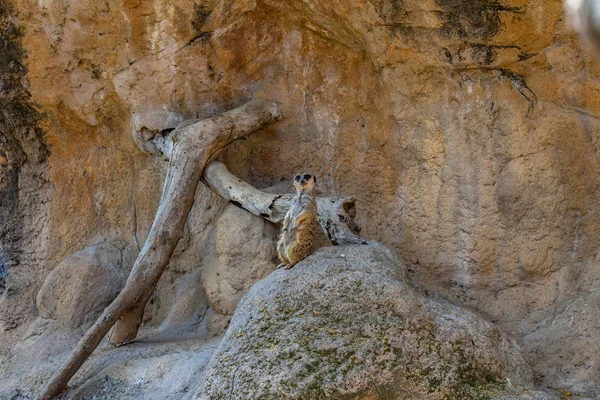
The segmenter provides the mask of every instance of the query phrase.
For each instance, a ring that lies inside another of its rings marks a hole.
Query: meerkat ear
[[[313,175],[314,183],[316,184],[317,183],[317,179],[316,176]]]

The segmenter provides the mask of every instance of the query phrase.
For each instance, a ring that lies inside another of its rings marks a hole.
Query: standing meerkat
[[[294,183],[297,193],[290,203],[290,207],[285,217],[283,224],[280,238],[277,247],[279,257],[282,262],[278,268],[283,267],[289,269],[312,253],[317,226],[318,226],[316,196],[314,189],[316,182],[316,178],[309,174],[300,174],[295,176]]]

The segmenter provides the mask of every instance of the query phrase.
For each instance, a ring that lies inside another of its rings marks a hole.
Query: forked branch
[[[121,292],[79,342],[69,359],[54,376],[42,394],[41,399],[47,400],[55,398],[62,393],[71,378],[94,350],[112,326],[116,324],[110,339],[111,343],[118,345],[125,343],[135,338],[142,320],[144,308],[165,268],[168,264],[178,242],[183,235],[185,223],[193,204],[197,186],[205,166],[212,155],[232,142],[250,134],[282,118],[281,110],[276,103],[263,100],[253,100],[248,103],[231,111],[206,119],[184,123],[171,133],[170,161],[160,204],[147,240],[138,256],[125,286]]]

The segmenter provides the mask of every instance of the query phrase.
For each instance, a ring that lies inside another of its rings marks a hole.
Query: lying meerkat
[[[314,189],[316,182],[316,178],[309,174],[300,174],[295,176],[294,183],[297,193],[291,202],[283,223],[281,234],[277,247],[279,257],[282,262],[278,267],[292,268],[295,264],[302,260],[312,253],[316,231],[318,226],[316,196]]]

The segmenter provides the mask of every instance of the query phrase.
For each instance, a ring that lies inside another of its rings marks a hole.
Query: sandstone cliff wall
[[[561,0],[293,0],[45,1],[11,0],[0,9],[2,23],[16,28],[7,41],[16,62],[0,55],[0,65],[18,62],[18,70],[2,76],[1,96],[10,104],[0,122],[0,211],[2,239],[1,261],[7,266],[7,292],[1,297],[3,337],[14,344],[38,314],[34,299],[49,272],[70,254],[107,240],[123,240],[131,251],[144,243],[159,200],[165,164],[140,150],[134,139],[142,132],[169,130],[183,120],[222,112],[254,97],[269,98],[282,104],[285,119],[275,126],[234,145],[222,156],[233,173],[259,187],[273,186],[304,170],[317,175],[323,193],[354,195],[363,236],[393,246],[412,267],[412,280],[492,319],[518,339],[543,384],[598,391],[598,312],[600,217],[597,206],[600,195],[600,67],[565,24]],[[204,264],[214,243],[214,225],[227,204],[201,186],[185,235],[147,310],[147,325],[158,326],[181,301],[180,287]]]

